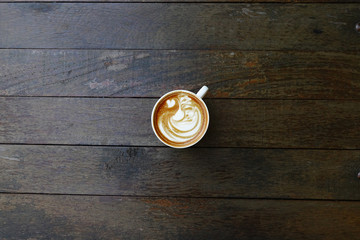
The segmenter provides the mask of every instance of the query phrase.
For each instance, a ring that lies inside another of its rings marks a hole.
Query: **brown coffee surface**
[[[154,117],[153,121],[155,130],[160,139],[169,145],[176,147],[185,147],[196,143],[203,135],[206,130],[209,121],[206,108],[202,102],[192,95],[186,92],[179,91],[168,95],[161,100],[154,111]]]

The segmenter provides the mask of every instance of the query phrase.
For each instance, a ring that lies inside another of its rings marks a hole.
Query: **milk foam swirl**
[[[162,108],[161,114],[158,119],[158,123],[159,129],[163,136],[171,141],[176,142],[184,142],[196,136],[199,131],[200,131],[202,118],[201,111],[199,104],[193,100],[187,95],[182,93],[175,96],[173,96],[167,99]]]

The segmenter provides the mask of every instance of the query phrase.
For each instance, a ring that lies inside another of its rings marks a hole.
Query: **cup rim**
[[[210,120],[210,115],[206,104],[203,100],[203,99],[199,97],[194,93],[190,91],[186,90],[179,89],[177,90],[173,90],[164,94],[158,99],[153,108],[151,116],[151,123],[152,129],[158,139],[164,144],[170,147],[178,149],[182,149],[190,147],[194,145],[200,141],[205,135],[208,129],[209,124]],[[160,102],[162,100],[167,96],[175,92],[185,92],[193,96],[197,99],[205,106],[206,112],[208,119],[206,127],[204,132],[202,135],[198,140],[191,144],[186,146],[183,146],[179,147],[173,146],[163,141],[159,136],[155,129],[154,124],[154,120],[153,122],[155,110],[158,105]]]

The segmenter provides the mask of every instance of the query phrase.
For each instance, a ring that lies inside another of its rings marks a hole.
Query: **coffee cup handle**
[[[208,87],[207,86],[203,86],[197,93],[197,95],[196,93],[197,97],[202,98],[205,96],[208,90]]]

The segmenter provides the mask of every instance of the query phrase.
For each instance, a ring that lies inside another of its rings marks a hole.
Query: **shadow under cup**
[[[175,148],[186,148],[195,144],[202,139],[206,132],[209,124],[209,115],[207,107],[203,100],[193,93],[185,90],[175,90],[164,95],[158,100],[153,109],[151,118],[152,126],[155,134],[159,140],[168,146]]]

